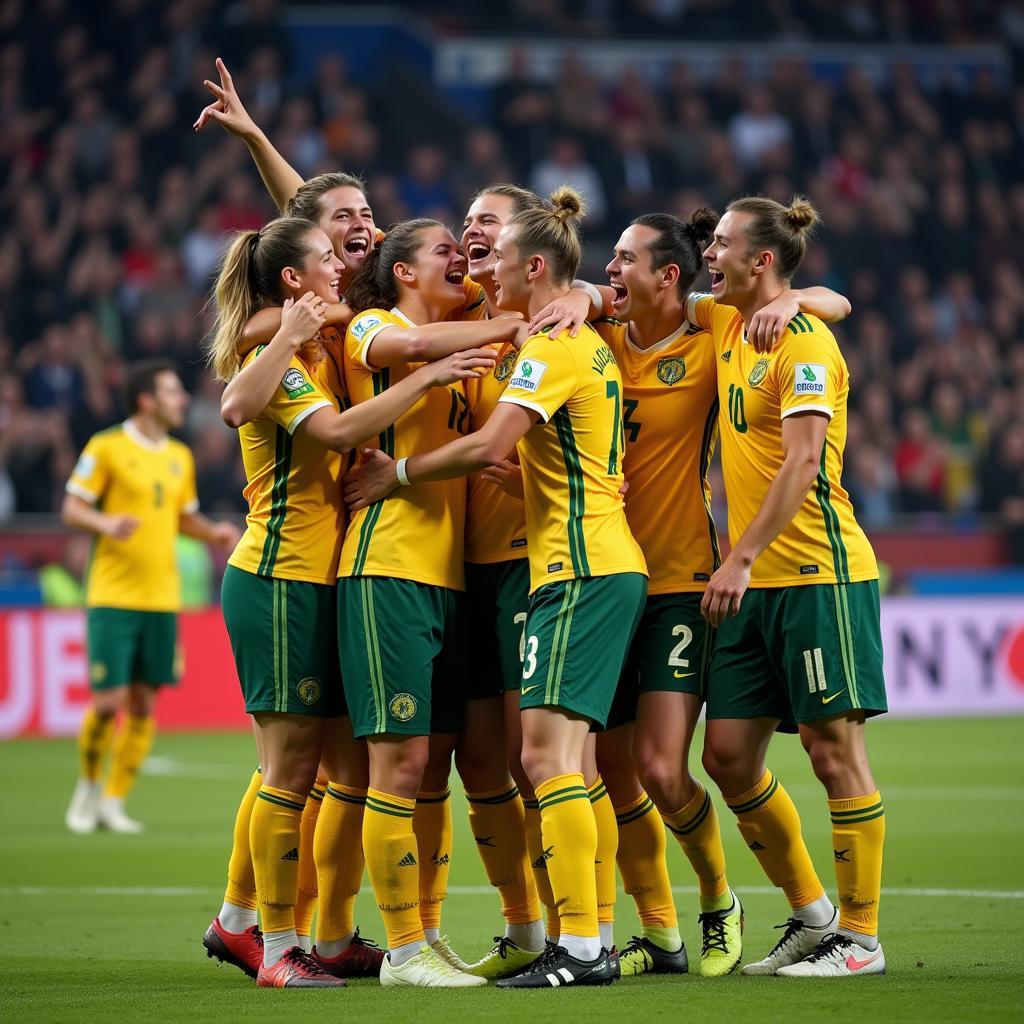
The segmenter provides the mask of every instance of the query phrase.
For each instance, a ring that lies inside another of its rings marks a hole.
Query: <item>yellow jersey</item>
[[[522,406],[539,418],[517,445],[523,473],[531,576],[531,592],[548,583],[577,578],[636,572],[646,575],[645,559],[627,524],[622,496],[624,443],[622,415],[622,379],[612,351],[588,324],[572,339],[566,330],[554,338],[545,333],[533,334],[524,344],[500,401]]]
[[[833,335],[819,318],[801,312],[790,322],[772,351],[761,356],[746,341],[742,316],[736,308],[716,304],[709,295],[693,295],[687,304],[690,319],[712,330],[718,359],[718,387],[722,418],[722,454],[730,536],[735,543],[754,518],[783,463],[782,422],[788,416],[802,412],[818,412],[829,418],[817,479],[793,519],[753,563],[750,586],[756,588],[861,581],[879,577],[873,549],[856,520],[848,493],[842,486],[843,451],[846,443],[849,372]]]
[[[418,483],[397,489],[389,497],[353,514],[345,537],[339,569],[339,576],[386,576],[459,590],[464,590],[463,556],[466,489],[465,477],[454,480]],[[375,445],[396,459],[435,449],[469,431],[467,398],[460,382],[446,387],[434,387],[379,436]],[[415,326],[396,308],[389,311],[374,308],[357,315],[349,325],[345,338],[344,373],[352,403],[364,402],[413,372],[421,363],[407,363],[381,368],[374,367],[367,358],[371,343],[380,332],[389,328]]]
[[[444,318],[448,321],[472,321],[488,319],[488,312],[486,294],[482,286],[471,279],[468,275],[464,275],[463,284],[465,299],[463,303]]]
[[[295,430],[304,420],[322,407],[339,411],[344,401],[344,385],[339,370],[337,345],[327,338],[327,356],[312,368],[296,356],[292,359],[273,397],[260,416],[241,427],[238,431],[247,483],[243,495],[249,506],[246,530],[228,561],[232,565],[257,575],[322,584],[335,583],[345,520],[341,483],[348,459]],[[243,367],[257,357],[265,346],[260,346],[245,357]]]
[[[627,325],[607,316],[594,322],[594,327],[614,353],[623,380],[623,421],[628,457],[625,464],[625,478],[629,486],[625,499],[626,518],[644,554],[650,575],[648,594],[701,592],[721,561],[717,534],[711,510],[711,492],[707,476],[718,433],[718,401],[714,344],[709,332],[693,326],[685,319],[671,335],[646,349],[638,348],[630,339]]]
[[[496,485],[483,480],[478,473],[467,478],[467,492],[465,560],[471,563],[493,563],[528,557],[525,501],[509,495]],[[473,431],[479,430],[495,409],[516,364],[519,353],[512,343],[492,347],[497,351],[495,368],[484,377],[470,378],[464,384],[470,410],[470,421]]]
[[[87,574],[86,606],[146,611],[179,611],[181,606],[181,580],[174,549],[181,514],[198,510],[193,456],[187,446],[172,437],[155,443],[142,434],[131,420],[98,433],[88,441],[66,485],[66,491],[95,505],[105,514],[134,516],[140,524],[126,541],[98,535],[94,541]]]

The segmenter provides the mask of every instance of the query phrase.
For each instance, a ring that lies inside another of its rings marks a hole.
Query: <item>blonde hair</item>
[[[509,223],[518,226],[516,239],[520,255],[539,253],[546,257],[553,279],[559,283],[571,281],[577,274],[582,258],[578,222],[585,214],[586,208],[583,196],[569,185],[562,185],[550,195],[549,204],[523,210],[512,217]]]
[[[745,231],[751,251],[771,250],[776,256],[776,273],[781,280],[789,281],[797,271],[805,255],[807,243],[821,219],[812,204],[805,197],[797,195],[793,197],[788,207],[766,197],[745,197],[735,200],[728,205],[727,210],[751,214],[751,219]]]
[[[507,198],[511,201],[514,215],[529,209],[544,209],[543,200],[534,192],[513,183],[495,183],[482,188],[473,196],[475,201],[486,195],[495,195]]]
[[[317,226],[305,218],[283,217],[270,222],[258,231],[250,230],[238,232],[222,260],[213,295],[217,311],[213,332],[204,345],[207,361],[218,380],[229,381],[240,369],[238,348],[245,325],[258,310],[269,305],[280,304],[283,287],[279,273],[287,266],[301,266],[310,251],[307,236]]]
[[[301,217],[317,223],[326,212],[323,207],[323,197],[329,191],[345,187],[359,190],[365,197],[366,189],[365,182],[358,176],[344,172],[328,172],[305,180],[288,201],[283,214],[288,217]]]

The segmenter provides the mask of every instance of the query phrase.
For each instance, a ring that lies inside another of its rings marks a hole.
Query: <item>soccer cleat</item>
[[[785,929],[783,936],[767,956],[761,960],[744,965],[741,972],[745,976],[758,975],[773,975],[781,968],[796,964],[815,951],[816,947],[825,939],[835,933],[838,915],[835,909],[832,918],[827,925],[820,927],[811,927],[797,917],[790,917],[786,923],[775,927]]]
[[[214,918],[206,932],[202,941],[209,958],[215,957],[221,962],[226,962],[237,967],[250,977],[255,979],[262,964],[263,956],[263,936],[258,926],[254,926],[240,933],[232,933],[223,928],[218,918]]]
[[[478,961],[468,967],[468,973],[490,980],[508,977],[520,972],[542,955],[543,951],[532,951],[523,949],[508,938],[495,936],[495,946]]]
[[[361,938],[358,927],[348,947],[336,957],[328,959],[320,955],[314,946],[312,955],[321,968],[331,975],[341,978],[368,977],[379,977],[384,956],[384,952],[375,942]]]
[[[733,893],[733,904],[728,910],[701,913],[698,918],[702,930],[701,975],[707,977],[722,977],[731,973],[739,967],[742,956],[742,934],[744,926],[744,912],[739,898]]]
[[[346,983],[343,979],[335,977],[321,968],[317,961],[298,946],[294,946],[285,952],[279,961],[271,967],[260,966],[257,975],[257,987],[345,987]]]
[[[564,947],[550,943],[544,953],[532,964],[516,975],[498,980],[495,985],[499,988],[554,988],[572,985],[591,986],[611,984],[617,978],[613,966],[614,960],[609,950],[604,947],[594,961],[581,961],[571,956]]]
[[[114,832],[125,834],[138,834],[144,832],[144,825],[140,822],[129,817],[125,812],[123,799],[115,797],[103,797],[99,800],[98,811],[98,825]]]
[[[471,966],[463,960],[458,955],[450,946],[447,936],[441,936],[434,943],[430,944],[432,949],[455,970],[463,972],[469,972]]]
[[[609,951],[609,969],[612,975],[612,981],[621,979],[622,974],[619,951],[614,943]]]
[[[380,970],[380,982],[382,986],[393,986],[441,988],[476,987],[486,986],[486,979],[465,973],[452,966],[432,946],[424,945],[417,954],[398,966],[393,966],[388,956],[384,957]]]
[[[70,831],[80,834],[86,834],[94,832],[98,825],[99,804],[101,792],[99,783],[80,778],[77,782],[65,818],[65,824]]]
[[[618,955],[622,976],[635,976],[649,973],[656,974],[683,974],[688,972],[688,960],[685,945],[681,944],[678,950],[674,952],[663,949],[645,937],[634,936]]]
[[[868,950],[849,936],[835,932],[822,940],[814,950],[800,962],[779,968],[776,972],[777,976],[792,977],[843,977],[884,974],[886,970],[885,956],[880,945],[874,950]]]

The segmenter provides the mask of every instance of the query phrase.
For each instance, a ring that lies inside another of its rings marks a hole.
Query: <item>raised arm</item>
[[[747,333],[747,338],[758,352],[768,351],[778,340],[786,326],[799,312],[809,313],[826,322],[837,322],[846,318],[852,310],[851,302],[843,295],[825,286],[812,286],[804,289],[788,289],[761,309],[752,317]]]
[[[228,132],[244,141],[276,206],[282,211],[304,181],[302,177],[275,148],[244,107],[239,98],[230,73],[222,59],[217,57],[216,65],[220,78],[220,85],[205,79],[204,84],[217,100],[203,109],[193,126],[195,131],[202,131],[211,120],[218,122]]]
[[[280,328],[282,321],[282,307],[268,307],[257,311],[243,329],[240,354],[244,356],[250,350],[260,344],[268,344]],[[328,327],[336,327],[343,334],[354,314],[351,308],[345,301],[335,303],[329,303],[324,306],[322,325]]]
[[[509,342],[521,342],[527,335],[527,328],[522,320],[513,317],[479,321],[443,322],[405,328],[392,327],[379,331],[370,343],[366,353],[366,364],[378,368],[408,362],[421,362],[439,359],[456,352]]]

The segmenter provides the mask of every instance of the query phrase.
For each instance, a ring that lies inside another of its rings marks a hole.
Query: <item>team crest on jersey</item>
[[[407,693],[399,693],[392,700],[389,705],[389,711],[392,717],[400,722],[406,722],[411,720],[415,716],[417,709],[417,703],[414,697]]]
[[[659,360],[657,367],[657,377],[664,384],[671,386],[683,379],[686,372],[685,363],[683,357],[669,357]]]
[[[517,356],[517,352],[508,352],[495,367],[494,374],[495,378],[502,383],[508,380],[514,369]]]
[[[756,387],[763,381],[767,374],[770,361],[766,358],[762,358],[757,361],[750,373],[748,379],[749,386]]]
[[[282,387],[291,400],[313,392],[313,387],[300,369],[292,367],[288,369],[282,379]]]
[[[168,467],[169,471],[172,476],[180,476],[182,473],[182,468],[181,464],[176,461],[172,461]]]
[[[319,701],[321,694],[321,682],[316,678],[311,676],[303,678],[297,685],[296,690],[299,699],[308,706],[311,706]]]

